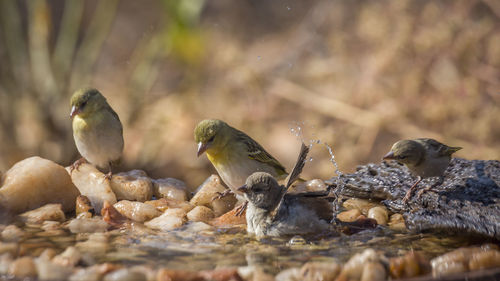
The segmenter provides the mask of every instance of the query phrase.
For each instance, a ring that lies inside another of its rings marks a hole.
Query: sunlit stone
[[[200,222],[207,222],[214,218],[214,213],[210,208],[203,206],[196,206],[196,207],[191,210],[191,211],[187,213],[187,217],[189,221]]]
[[[151,220],[145,223],[146,226],[155,229],[163,231],[167,231],[172,230],[181,226],[186,222],[186,213],[183,209],[177,208],[175,209],[169,209],[165,211],[162,215]]]
[[[369,208],[368,214],[368,218],[375,219],[379,225],[387,225],[388,217],[388,212],[387,208],[379,206],[377,206],[370,209]]]
[[[0,207],[15,213],[20,213],[31,210],[50,203],[60,203],[64,212],[72,211],[75,207],[74,202],[79,193],[65,169],[61,166],[49,160],[43,159],[39,157],[30,157],[17,163],[3,175],[1,183],[0,194]]]
[[[117,202],[116,197],[111,188],[110,181],[105,178],[105,175],[98,170],[92,165],[87,163],[83,163],[76,169],[71,172],[71,178],[73,182],[76,186],[82,195],[86,196],[90,201],[95,211],[99,214],[105,201],[107,201],[113,204]]]
[[[337,214],[337,219],[338,219],[343,222],[354,222],[361,214],[361,212],[357,209],[351,209],[351,210],[340,212],[342,213]]]
[[[309,281],[323,280],[324,281],[334,281],[341,270],[341,266],[337,263],[333,262],[309,262],[304,264],[300,270],[299,274],[300,280]]]
[[[108,224],[101,219],[97,218],[78,218],[70,221],[68,225],[69,230],[73,233],[87,233],[104,232],[108,229]]]
[[[156,198],[164,198],[179,201],[186,201],[188,197],[187,186],[183,181],[173,178],[165,178],[153,180],[154,194]]]
[[[151,180],[144,171],[140,170],[131,170],[133,171],[124,172],[113,175],[111,181],[111,190],[115,193],[117,200],[125,200],[138,201],[143,202],[151,199],[153,195],[153,184]]]
[[[57,221],[61,222],[65,220],[65,215],[62,209],[62,204],[48,204],[46,205],[31,211],[26,212],[20,215],[21,220],[27,223],[31,223],[36,224],[41,223],[45,221]]]
[[[134,271],[130,269],[126,268],[124,268],[109,273],[104,276],[103,281],[145,281],[147,280],[145,275],[141,272]]]
[[[24,239],[23,238],[25,234],[23,230],[14,225],[7,225],[9,226],[5,227],[1,234],[2,240],[8,242],[16,242],[22,239]]]
[[[233,194],[228,195],[220,199],[213,200],[217,195],[219,193],[226,191],[225,187],[221,185],[220,178],[216,175],[211,175],[202,185],[198,188],[196,193],[190,201],[191,205],[202,206],[206,206],[212,208],[215,214],[215,216],[219,216],[231,210],[236,202],[237,201]]]
[[[367,216],[370,209],[377,206],[381,206],[379,203],[373,202],[369,200],[365,199],[354,198],[350,198],[343,203],[343,207],[347,209],[347,210],[358,209],[363,215]]]
[[[157,210],[154,206],[147,204],[139,202],[134,202],[126,200],[122,200],[114,204],[113,207],[124,216],[134,221],[141,222],[147,221],[152,219],[161,215],[161,212]]]
[[[17,259],[13,261],[10,265],[8,270],[8,274],[18,278],[35,277],[37,276],[37,272],[34,261],[31,257],[26,256]]]

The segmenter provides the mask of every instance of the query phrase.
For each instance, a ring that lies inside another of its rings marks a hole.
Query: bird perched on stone
[[[438,183],[442,182],[444,173],[450,163],[452,154],[461,149],[461,147],[450,147],[433,139],[425,138],[421,138],[413,140],[401,140],[397,142],[392,146],[391,151],[386,154],[383,158],[385,160],[395,160],[405,165],[414,175],[418,176],[418,180],[412,186],[403,199],[403,203],[405,203],[410,199],[413,192],[423,178],[434,177],[440,177]],[[418,195],[419,196],[424,192],[431,188],[427,188],[420,191]]]
[[[242,199],[242,193],[236,189],[243,185],[248,177],[255,172],[265,172],[279,179],[284,179],[287,175],[285,168],[257,142],[243,132],[232,127],[223,121],[214,119],[208,119],[200,122],[196,127],[194,131],[194,136],[195,140],[198,145],[198,157],[205,152],[208,158],[215,168],[223,181],[230,189],[226,192],[222,193],[219,197],[227,195],[229,192],[233,192],[240,199]],[[241,214],[246,206],[245,202],[237,213]]]
[[[333,208],[326,196],[329,192],[309,192],[294,194],[287,194],[287,190],[298,177],[304,165],[306,156],[309,149],[302,143],[302,148],[296,165],[290,174],[287,178],[285,186],[279,185],[275,178],[267,172],[256,172],[247,178],[245,185],[241,186],[238,190],[244,193],[248,203],[246,215],[247,227],[247,232],[255,234],[257,237],[270,236],[279,236],[316,233],[326,231],[329,227],[329,222],[333,216]]]
[[[83,158],[79,159],[72,165],[72,169],[78,168],[78,166],[86,160],[92,164],[100,168],[108,168],[108,172],[105,178],[110,179],[112,174],[111,169],[112,163],[119,160],[122,154],[124,144],[123,135],[123,128],[117,113],[113,110],[104,97],[99,91],[93,88],[83,88],[75,92],[71,99],[71,110],[70,117],[72,121],[73,134],[76,146],[79,152]]]

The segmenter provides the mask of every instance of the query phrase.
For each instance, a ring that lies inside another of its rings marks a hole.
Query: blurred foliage
[[[175,177],[185,180],[193,187],[215,171],[204,157],[196,158],[192,131],[197,122],[206,118],[220,118],[245,131],[261,143],[287,167],[292,167],[300,146],[296,136],[289,131],[300,126],[305,139],[322,141],[312,149],[312,160],[305,168],[305,178],[328,178],[335,174],[323,143],[331,144],[341,171],[352,171],[356,165],[378,160],[398,138],[432,137],[451,145],[465,147],[457,156],[467,158],[500,159],[500,2],[490,0],[425,1],[417,0],[384,1],[298,0],[257,1],[243,0],[236,1],[126,0],[86,1],[38,0],[22,1],[0,0],[0,171],[4,171],[17,161],[31,155],[39,155],[66,165],[79,158],[72,137],[69,116],[69,98],[75,89],[89,85],[101,90],[118,113],[125,127],[125,149],[122,170],[137,168],[146,170],[153,177]]]

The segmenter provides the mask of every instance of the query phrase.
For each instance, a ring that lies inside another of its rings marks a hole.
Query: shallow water
[[[20,243],[20,251],[28,252],[32,255],[40,254],[45,248],[55,248],[59,253],[69,246],[76,246],[84,255],[84,264],[91,265],[96,263],[109,262],[134,265],[138,264],[149,265],[155,268],[164,267],[172,269],[186,269],[193,270],[212,269],[216,267],[234,267],[250,265],[262,267],[271,274],[290,267],[300,266],[309,261],[335,261],[344,262],[354,254],[368,248],[379,250],[388,257],[401,255],[410,250],[422,251],[430,258],[471,243],[469,238],[451,238],[445,235],[399,233],[384,227],[379,227],[348,236],[343,234],[320,238],[266,238],[259,241],[245,233],[243,228],[197,230],[189,223],[179,230],[168,232],[159,232],[150,230],[138,223],[132,223],[125,228],[99,234],[73,234],[64,229],[45,231],[36,226],[24,228],[27,233],[25,237]]]

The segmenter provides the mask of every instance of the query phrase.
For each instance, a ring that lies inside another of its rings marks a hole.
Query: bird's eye
[[[409,157],[405,155],[401,155],[400,157],[399,155],[399,159],[405,159]]]
[[[86,106],[87,102],[88,101],[85,101],[81,103],[80,108],[84,108]]]
[[[215,137],[215,135],[211,137],[208,141],[209,142],[213,142]]]

